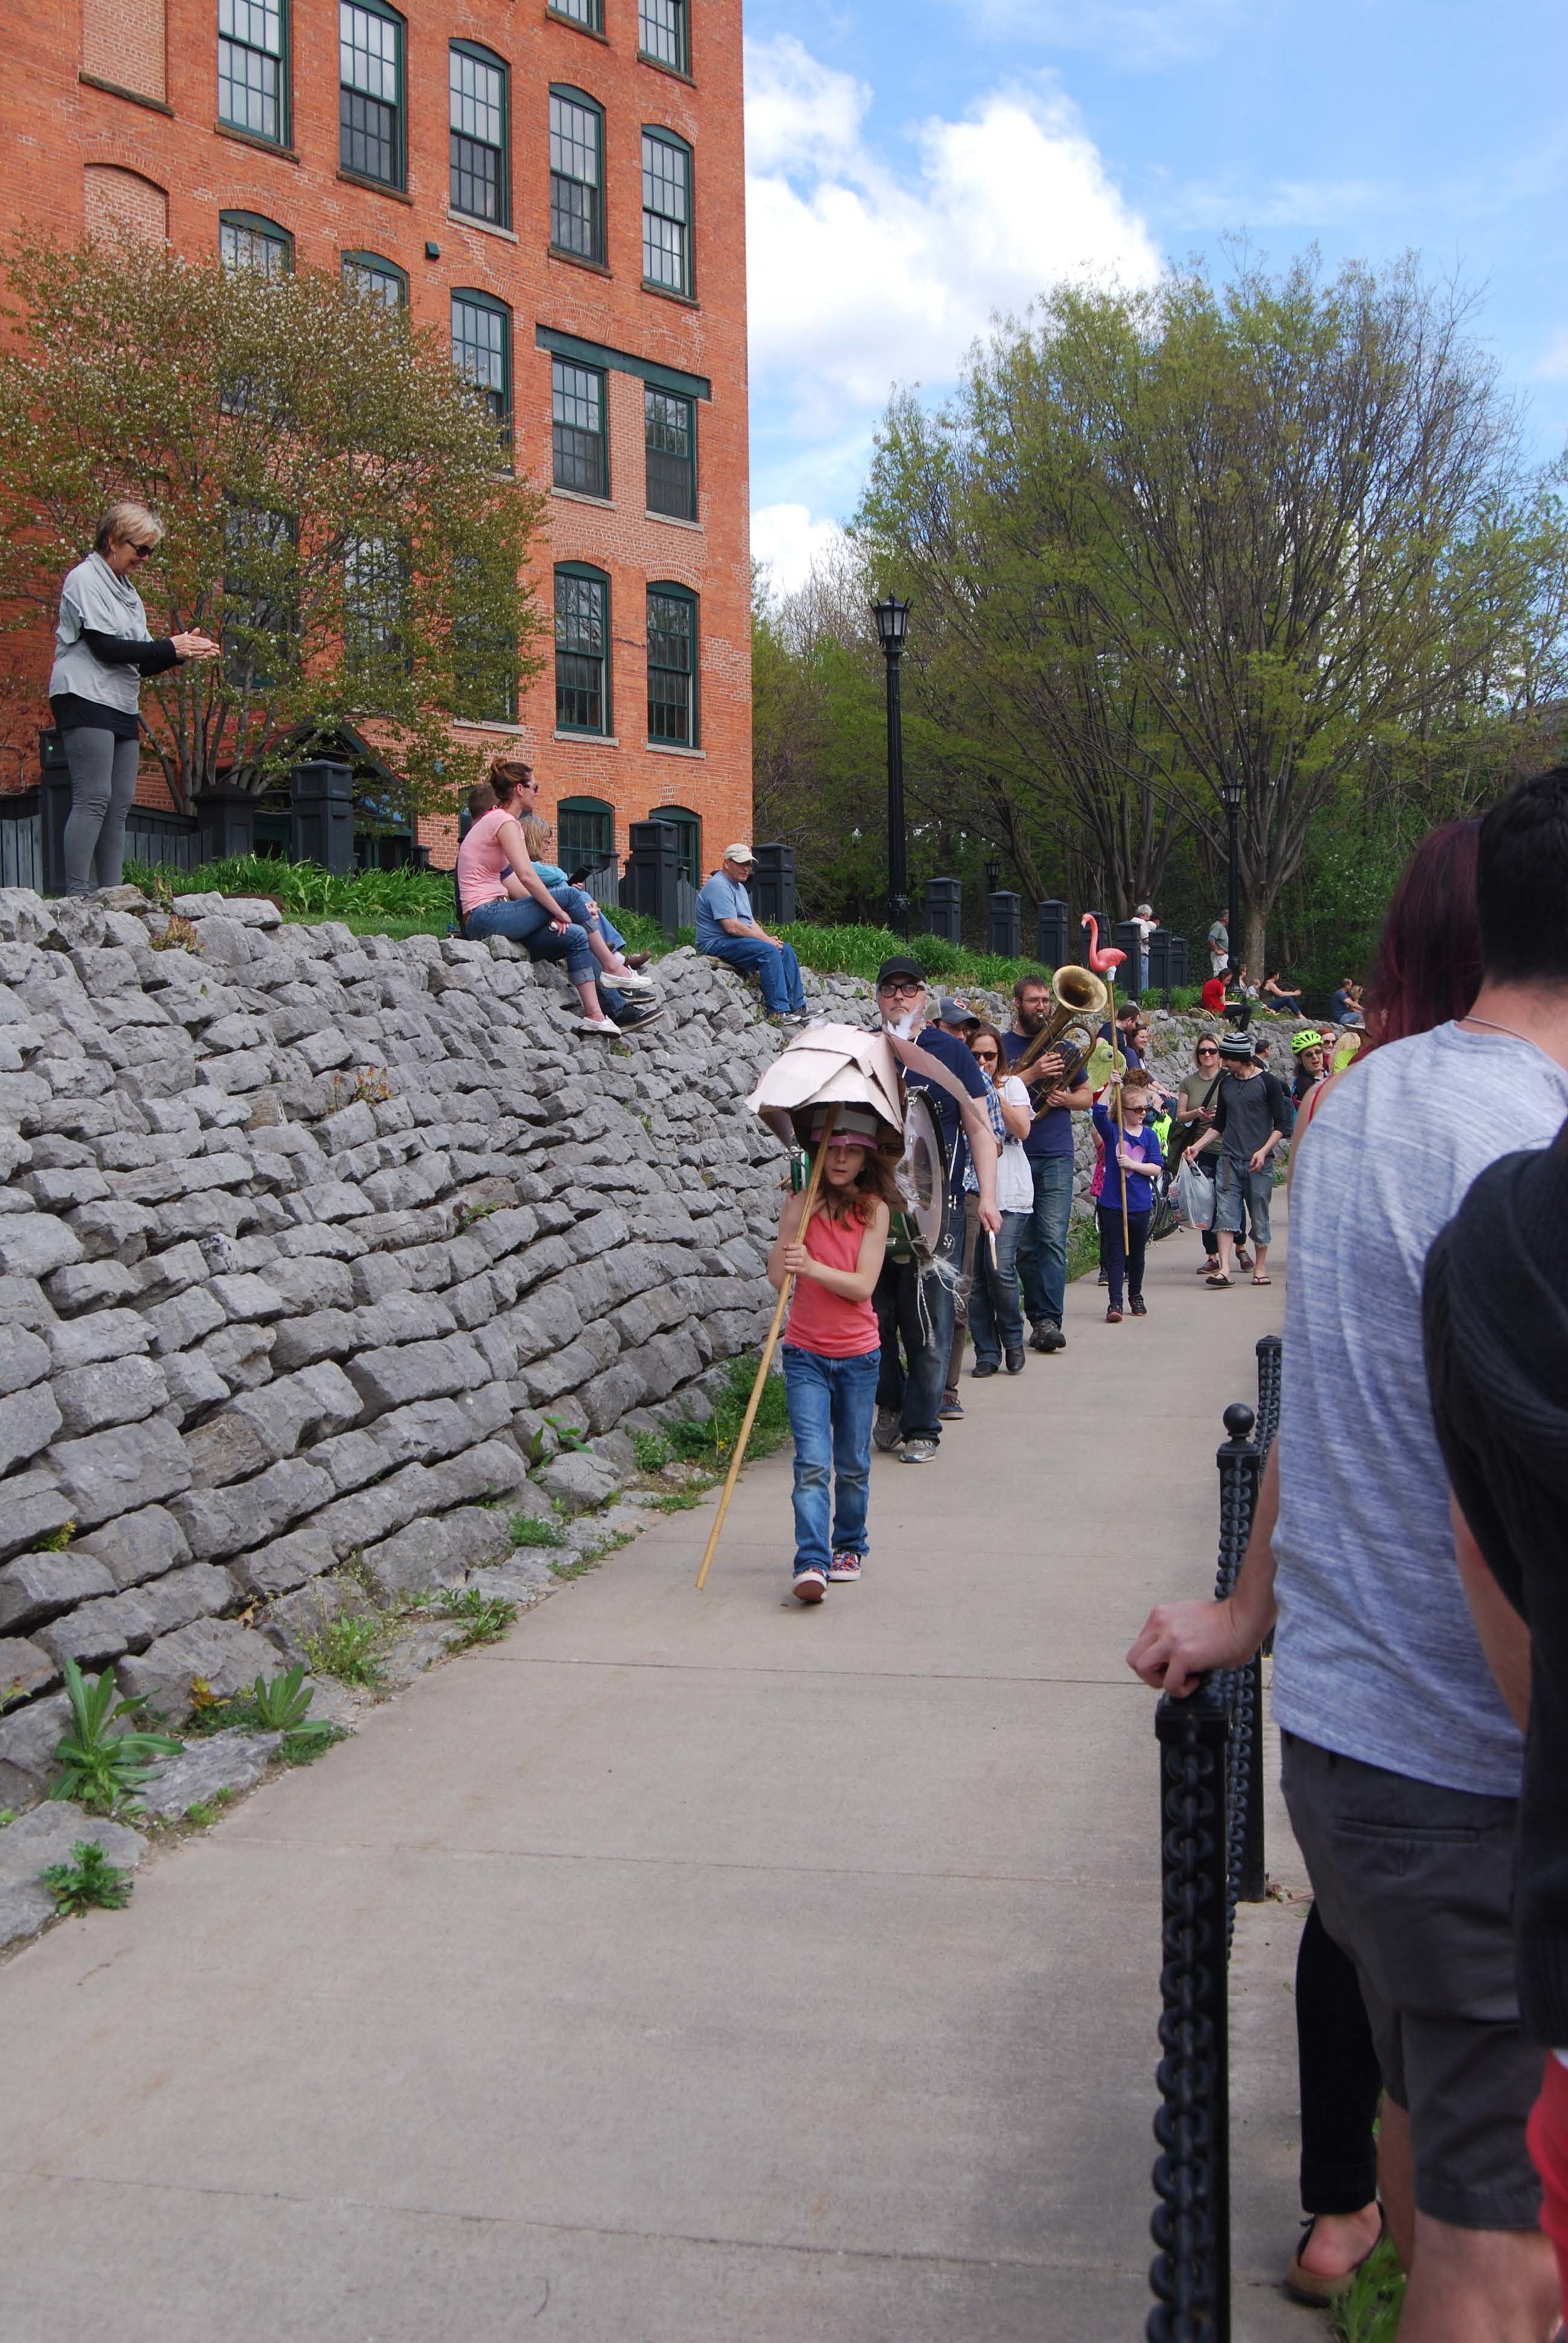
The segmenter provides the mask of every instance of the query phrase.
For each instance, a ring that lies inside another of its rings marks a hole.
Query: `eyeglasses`
[[[998,1060],[998,1052],[993,1049],[975,1049],[971,1053],[979,1063],[996,1063]]]
[[[904,996],[914,997],[923,993],[927,989],[923,982],[900,980],[893,980],[878,987],[879,992],[892,996]]]
[[[155,548],[149,544],[130,543],[129,539],[125,541],[130,544],[130,549],[136,560],[141,562],[150,558]]]

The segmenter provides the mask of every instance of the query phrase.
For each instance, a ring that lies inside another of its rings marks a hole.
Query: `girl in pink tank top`
[[[796,1541],[793,1590],[802,1602],[820,1603],[829,1584],[857,1581],[866,1554],[871,1436],[880,1357],[879,1333],[872,1295],[882,1263],[895,1192],[890,1161],[879,1152],[875,1129],[845,1128],[829,1141],[820,1186],[809,1222],[803,1226],[804,1194],[792,1195],[786,1201],[767,1273],[777,1289],[792,1274],[796,1282],[784,1337],[783,1363],[795,1455],[794,1502]],[[844,1121],[876,1125],[869,1110],[839,1109]]]

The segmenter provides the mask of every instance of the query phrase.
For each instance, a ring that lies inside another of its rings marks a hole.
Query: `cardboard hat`
[[[746,1104],[785,1140],[811,1131],[817,1120],[808,1111],[830,1104],[867,1111],[884,1145],[900,1146],[903,1130],[901,1088],[895,1054],[880,1031],[826,1023],[806,1029],[768,1066]]]

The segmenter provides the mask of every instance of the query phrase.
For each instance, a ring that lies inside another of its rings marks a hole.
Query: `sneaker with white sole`
[[[898,1409],[878,1406],[872,1434],[873,1444],[885,1453],[899,1446],[902,1439]]]
[[[859,1582],[862,1569],[862,1557],[849,1550],[840,1550],[832,1554],[827,1575],[830,1584]]]
[[[595,1020],[585,1016],[578,1021],[578,1030],[586,1033],[603,1038],[618,1038],[621,1028],[608,1016]]]
[[[809,1604],[819,1603],[824,1599],[828,1582],[828,1574],[819,1566],[810,1566],[794,1573],[793,1592],[799,1601]]]
[[[608,980],[612,989],[628,997],[648,998],[652,996],[657,989],[652,980],[644,975],[629,971],[609,975]]]
[[[918,1437],[905,1440],[901,1453],[901,1461],[908,1464],[919,1464],[935,1460],[939,1453],[939,1443],[934,1440]]]

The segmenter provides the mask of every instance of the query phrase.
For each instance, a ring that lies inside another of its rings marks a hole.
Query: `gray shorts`
[[[1216,1180],[1215,1230],[1235,1235],[1241,1232],[1243,1197],[1254,1243],[1266,1246],[1271,1242],[1270,1211],[1273,1182],[1272,1161],[1261,1172],[1252,1172],[1246,1163],[1221,1154]]]
[[[1525,2124],[1541,2085],[1543,2053],[1522,2036],[1515,1976],[1513,1893],[1516,1801],[1426,1785],[1283,1734],[1284,1795],[1325,1928],[1356,1966],[1388,2097],[1410,2116],[1417,2209],[1452,2226],[1476,2230],[1526,2230],[1538,2226],[1542,2191],[1526,2147]]]

